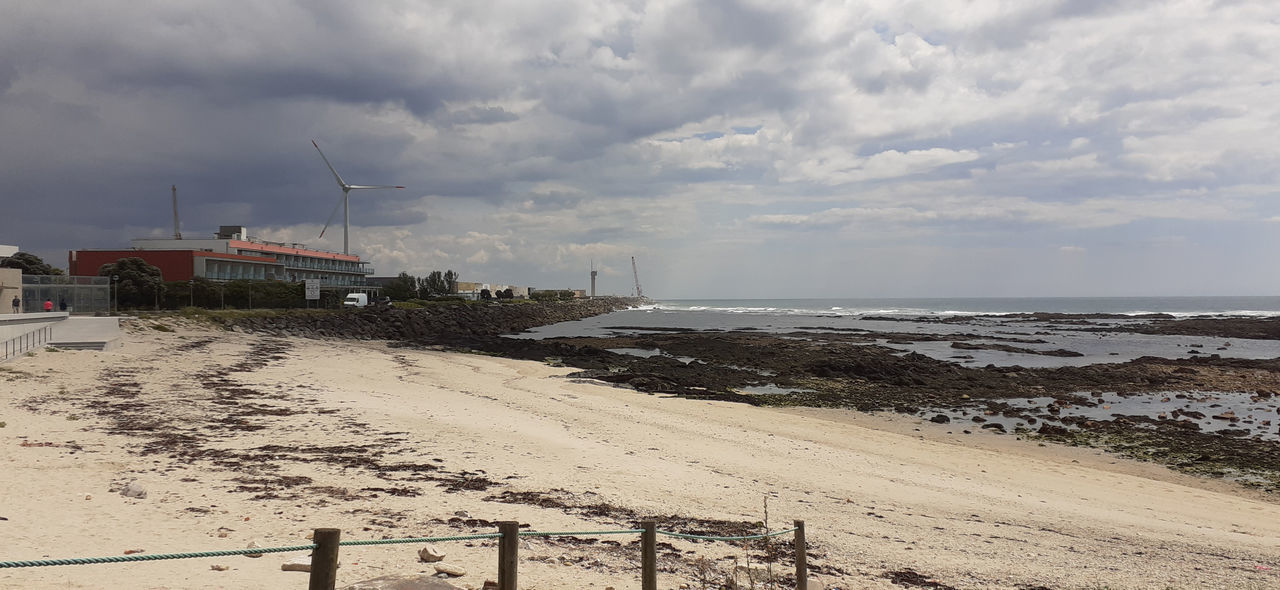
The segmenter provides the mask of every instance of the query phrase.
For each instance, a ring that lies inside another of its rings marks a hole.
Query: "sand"
[[[828,588],[897,588],[885,574],[909,570],[953,588],[1280,588],[1280,503],[1231,483],[1200,480],[1089,450],[1044,446],[1009,435],[960,434],[961,426],[834,410],[785,410],[656,396],[565,377],[571,371],[538,363],[448,352],[387,347],[387,343],[272,338],[182,325],[169,333],[135,320],[115,350],[43,352],[0,367],[0,535],[5,541],[0,561],[244,548],[252,539],[270,547],[303,544],[314,527],[340,527],[346,540],[494,533],[492,521],[517,520],[541,531],[621,529],[633,526],[625,519],[493,500],[505,492],[538,492],[573,505],[604,504],[646,515],[761,522],[766,498],[771,531],[805,520],[818,578]],[[288,553],[260,558],[228,557],[96,565],[0,569],[0,588],[304,588],[307,574],[279,570]],[[639,588],[639,551],[629,534],[576,544],[565,539],[526,538],[520,555],[521,588]],[[705,557],[719,576],[747,558],[741,545],[666,538],[660,588],[701,587],[690,562]],[[432,565],[417,562],[418,544],[343,548],[339,586],[391,573],[434,572]],[[497,552],[493,541],[441,542],[447,561],[468,571],[454,585],[477,588],[497,574]],[[117,490],[134,480],[149,492],[145,499],[123,497]],[[434,465],[439,471],[388,470],[391,465]],[[190,439],[156,439],[162,432],[186,434]]]

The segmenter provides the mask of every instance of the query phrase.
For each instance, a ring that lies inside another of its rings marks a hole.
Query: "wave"
[[[1059,313],[1085,315],[1100,313],[1135,317],[1156,314],[1163,314],[1178,318],[1203,317],[1253,317],[1257,318],[1280,317],[1280,310],[1237,309],[1233,310],[1185,310],[1173,311],[1150,309],[1140,309],[1093,311],[1045,308],[1032,311],[1024,309],[986,309],[982,310],[958,309],[942,306],[938,308],[875,306],[861,307],[842,305],[818,305],[810,306],[760,304],[754,301],[750,304],[734,305],[729,302],[722,304],[703,303],[659,302],[637,308],[646,311],[679,312],[705,312],[744,315],[867,317],[879,316],[894,317],[931,317],[935,318],[956,317],[993,316],[1034,313]]]

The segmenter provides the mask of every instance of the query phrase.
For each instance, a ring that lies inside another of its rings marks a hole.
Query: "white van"
[[[368,296],[364,293],[348,293],[343,302],[343,307],[366,307],[368,304]]]

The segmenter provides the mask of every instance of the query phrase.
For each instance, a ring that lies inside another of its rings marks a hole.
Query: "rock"
[[[454,515],[461,518],[470,518],[471,516],[469,512],[465,510],[459,510],[454,512]]]
[[[121,495],[128,497],[140,499],[145,499],[147,496],[147,490],[135,480],[128,483],[121,491]]]
[[[458,566],[443,562],[439,562],[434,567],[435,571],[440,574],[445,574],[449,576],[458,577],[464,576],[467,574],[466,570]]]
[[[495,581],[486,579],[483,585],[481,590],[498,590],[498,583]]]
[[[298,556],[290,559],[281,564],[281,571],[290,571],[311,572],[311,556]]]
[[[825,590],[825,586],[822,582],[815,578],[810,577],[807,581],[807,590]]]
[[[260,541],[254,539],[249,542],[246,546],[246,548],[251,549],[262,548],[263,546]],[[247,553],[243,556],[253,558],[259,558],[264,555],[261,553]]]
[[[951,422],[951,419],[947,416],[943,414],[938,414],[929,419],[931,422],[941,424],[946,424]]]
[[[444,552],[434,545],[425,545],[418,553],[421,562],[438,562],[443,560],[445,556]]]
[[[456,590],[457,586],[425,574],[392,574],[358,582],[341,588],[341,590]],[[496,590],[497,586],[495,581],[493,588]]]

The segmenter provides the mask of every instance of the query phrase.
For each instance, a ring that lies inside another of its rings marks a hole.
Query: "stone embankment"
[[[238,318],[225,320],[234,329],[288,336],[324,338],[379,339],[448,343],[488,338],[503,334],[517,333],[535,327],[590,317],[637,306],[642,302],[634,298],[607,297],[603,298],[550,302],[493,303],[468,303],[442,304],[418,309],[368,308],[323,312],[287,312],[276,315]]]

